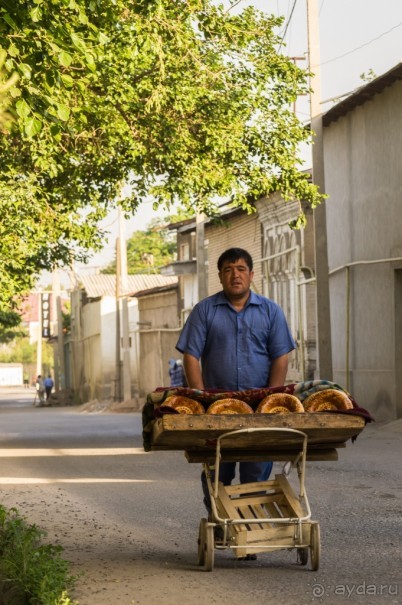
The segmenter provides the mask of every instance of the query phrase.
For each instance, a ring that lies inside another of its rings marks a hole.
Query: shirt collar
[[[260,299],[257,294],[253,291],[251,289],[250,293],[250,297],[247,303],[244,308],[245,308],[250,305],[260,305],[262,304]],[[230,303],[226,297],[223,291],[221,291],[216,295],[215,305],[230,305]]]

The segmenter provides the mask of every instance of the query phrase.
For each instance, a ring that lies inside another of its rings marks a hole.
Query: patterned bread
[[[335,410],[345,410],[353,408],[353,404],[347,394],[342,391],[335,389],[325,389],[309,395],[305,400],[304,403],[305,410],[309,412],[321,412]]]
[[[259,404],[256,410],[256,413],[269,413],[274,414],[281,413],[279,414],[296,413],[300,413],[305,411],[301,401],[294,395],[283,393],[274,393],[265,397]]]
[[[164,406],[169,407],[175,410],[180,414],[204,414],[205,412],[204,406],[199,402],[193,399],[183,396],[175,395],[171,395],[165,399],[165,401],[161,404]]]
[[[240,400],[232,398],[227,398],[216,401],[209,406],[206,413],[209,414],[252,414],[253,410],[248,404]]]

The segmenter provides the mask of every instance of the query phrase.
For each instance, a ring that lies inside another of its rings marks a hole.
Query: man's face
[[[250,270],[245,260],[244,259],[240,259],[234,262],[224,262],[222,268],[219,272],[219,277],[225,294],[230,298],[239,298],[244,296],[249,291],[251,282],[255,273]]]

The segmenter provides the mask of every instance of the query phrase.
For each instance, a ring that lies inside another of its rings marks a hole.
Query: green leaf
[[[104,45],[108,44],[109,41],[109,37],[102,32],[99,32],[98,40],[99,44]]]
[[[59,125],[57,124],[53,124],[50,129],[51,134],[53,138],[57,141],[59,141],[61,138],[61,129]]]
[[[31,111],[30,107],[29,106],[23,98],[16,103],[16,109],[18,116],[24,119],[25,118],[30,115]]]
[[[72,61],[72,56],[68,53],[65,51],[63,51],[59,53],[58,58],[60,65],[65,66],[63,67],[68,67],[71,65]]]
[[[58,104],[57,107],[57,115],[61,121],[67,121],[69,118],[70,114],[70,110],[68,106],[60,104]]]
[[[38,119],[34,117],[30,117],[32,118],[28,118],[25,122],[24,130],[27,136],[31,138],[33,137],[41,131],[42,127],[42,122]]]
[[[14,30],[18,30],[18,26],[17,25],[10,15],[7,13],[2,13],[2,17],[7,24]]]
[[[32,70],[31,66],[25,63],[20,63],[22,64],[19,64],[18,68],[22,75],[27,79],[31,79]]]
[[[96,70],[96,64],[93,55],[89,54],[91,53],[86,53],[85,56],[87,67],[93,72],[97,71]]]
[[[88,24],[88,18],[84,12],[80,11],[79,15],[79,19],[80,23],[85,25]]]
[[[37,6],[30,11],[30,15],[33,22],[37,22],[41,20],[42,18],[42,11],[40,7],[38,6]]]
[[[74,46],[81,52],[85,53],[86,51],[86,45],[83,39],[79,37],[76,33],[72,33],[71,35],[71,39]]]
[[[15,57],[19,55],[20,54],[19,51],[18,47],[13,43],[9,45],[8,52],[8,53],[11,57]]]
[[[21,96],[21,94],[22,94],[20,89],[16,87],[14,87],[9,91],[10,97],[15,98],[17,98]]]
[[[61,79],[63,83],[66,88],[72,88],[74,84],[74,80],[70,75],[66,74],[61,74]]]

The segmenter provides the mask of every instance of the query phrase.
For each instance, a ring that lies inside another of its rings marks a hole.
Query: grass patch
[[[0,505],[0,605],[78,605],[68,595],[68,591],[73,588],[76,578],[70,574],[70,564],[61,558],[62,547],[43,543],[46,532],[33,525],[29,525],[25,519],[21,517],[16,509],[7,509]]]

